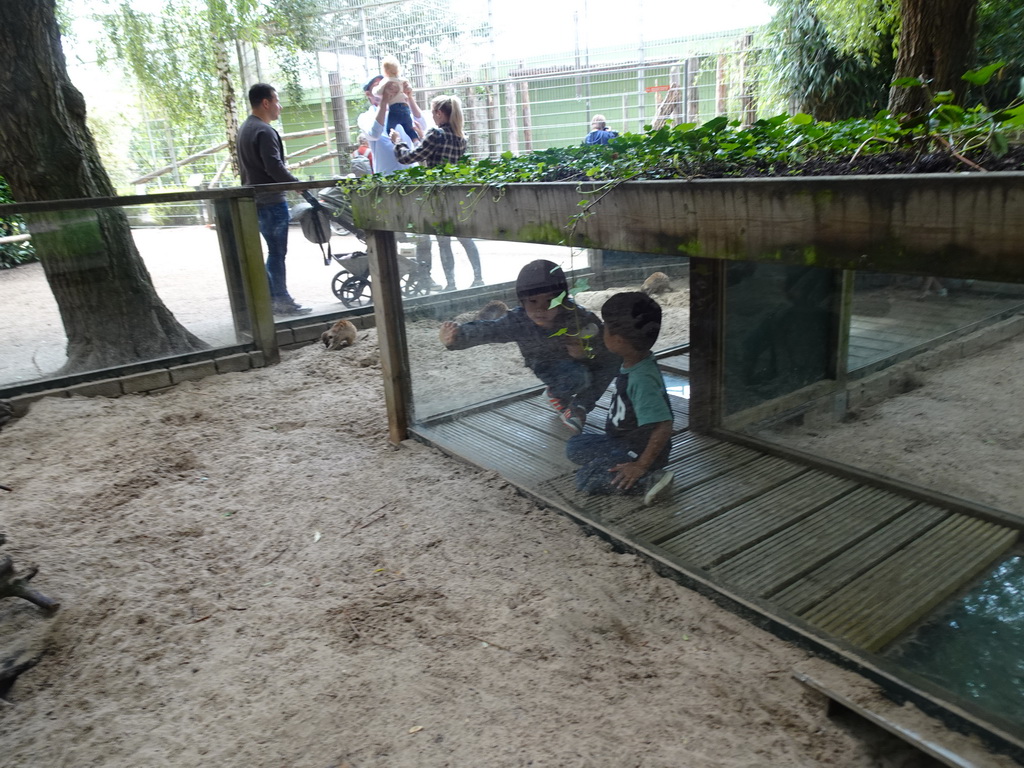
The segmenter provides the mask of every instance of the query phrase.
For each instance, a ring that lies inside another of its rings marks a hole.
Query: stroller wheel
[[[350,308],[366,306],[372,303],[372,297],[369,277],[364,277],[351,276],[340,285],[339,291],[334,292],[345,306]],[[340,274],[334,278],[336,282]]]
[[[343,300],[343,295],[342,288],[347,280],[353,277],[353,274],[347,270],[341,270],[332,278],[331,285],[332,291],[338,300]]]
[[[414,273],[408,273],[401,276],[401,290],[404,297],[413,297],[426,295],[430,292],[429,285],[424,282],[419,276]]]

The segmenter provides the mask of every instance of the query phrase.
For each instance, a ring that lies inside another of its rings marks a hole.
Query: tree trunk
[[[216,60],[217,73],[222,96],[222,110],[229,156],[231,160],[233,172],[238,176],[237,145],[238,121],[235,94],[232,83],[230,66],[225,41],[218,39],[213,41]]]
[[[927,91],[932,94],[947,90],[955,91],[958,101],[963,93],[965,84],[960,77],[967,71],[974,44],[977,0],[901,0],[902,23],[894,78],[915,77],[931,81]],[[889,109],[893,114],[921,112],[930,107],[929,95],[921,88],[893,87],[890,92]]]
[[[68,360],[61,373],[98,369],[195,351],[208,346],[180,325],[160,299],[134,243],[126,215],[119,207],[24,216],[59,309],[68,340]],[[0,174],[7,179],[14,198],[20,202],[114,196],[114,191],[86,125],[84,99],[68,78],[56,17],[54,0],[4,0],[0,32],[0,96],[5,106],[0,112]]]

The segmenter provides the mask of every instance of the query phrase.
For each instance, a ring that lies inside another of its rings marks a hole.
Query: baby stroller
[[[348,308],[365,306],[372,303],[372,298],[368,256],[364,251],[331,255],[333,260],[343,267],[332,279],[331,287],[334,295]],[[401,288],[404,298],[429,294],[430,280],[422,278],[415,260],[399,254],[398,260],[401,277]]]
[[[343,268],[332,278],[331,286],[332,292],[348,308],[367,306],[372,302],[368,256],[364,251],[337,254],[331,251],[329,242],[333,234],[352,233],[365,245],[365,232],[355,225],[349,203],[343,191],[336,186],[319,190],[317,197],[306,196],[307,202],[296,205],[291,211],[291,219],[298,222],[307,240],[321,245],[326,267],[335,262]],[[407,297],[429,294],[430,280],[428,276],[421,276],[416,260],[399,254],[402,294]]]

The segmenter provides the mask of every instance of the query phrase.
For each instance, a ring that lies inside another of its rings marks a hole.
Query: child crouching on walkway
[[[613,295],[603,306],[604,340],[608,350],[622,357],[622,366],[616,378],[604,434],[578,434],[567,442],[567,458],[581,466],[576,475],[576,489],[589,494],[644,494],[644,504],[649,505],[664,497],[671,488],[674,474],[664,469],[668,461],[673,423],[671,405],[662,376],[651,350],[660,333],[662,309],[653,299],[641,292],[626,292]]]
[[[606,348],[601,335],[601,322],[594,314],[575,304],[569,296],[566,276],[559,266],[549,260],[536,260],[522,267],[516,282],[516,291],[520,304],[498,319],[475,321],[460,325],[451,321],[443,323],[439,333],[441,342],[450,350],[459,350],[483,344],[516,342],[523,356],[524,362],[547,387],[546,395],[563,422],[575,434],[582,432],[587,413],[592,410],[619,368],[621,360]]]

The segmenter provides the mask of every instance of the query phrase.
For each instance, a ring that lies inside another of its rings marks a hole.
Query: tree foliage
[[[862,117],[872,113],[872,100],[863,98],[878,80],[892,80],[899,76],[918,76],[926,72],[896,72],[896,56],[903,27],[902,12],[908,4],[903,0],[770,0],[779,9],[771,26],[773,65],[776,71],[782,72],[784,87],[814,114],[828,114],[818,104],[830,105],[838,115],[852,115],[848,110],[860,100],[863,105]],[[994,108],[1009,105],[1021,93],[1021,77],[1024,73],[1024,4],[1019,0],[977,0],[977,33],[972,55],[953,65],[952,84],[958,98],[967,103],[984,103]],[[997,61],[1006,62],[997,77],[983,87],[971,89],[958,79],[960,73],[972,67],[981,67]],[[969,29],[951,29],[953,35],[971,34]],[[942,20],[940,11],[929,5],[928,12]]]
[[[264,45],[278,54],[286,79],[281,88],[294,98],[301,95],[300,53],[313,50],[322,33],[320,16],[310,13],[308,4],[293,0],[164,0],[159,14],[143,12],[127,0],[107,0],[95,16],[105,31],[105,42],[97,54],[100,64],[120,63],[134,78],[150,112],[166,120],[183,140],[195,135],[211,133],[227,113],[236,112],[234,89],[244,89],[251,83],[241,83],[234,60],[236,42]],[[226,95],[224,77],[231,81],[232,95]]]
[[[836,120],[873,114],[885,106],[893,71],[892,48],[891,40],[882,42],[874,56],[866,51],[849,51],[834,43],[826,26],[815,11],[812,0],[796,0],[782,4],[768,26],[765,55],[768,70],[761,79],[771,91],[775,101],[785,101],[791,111],[806,112],[821,120]]]

